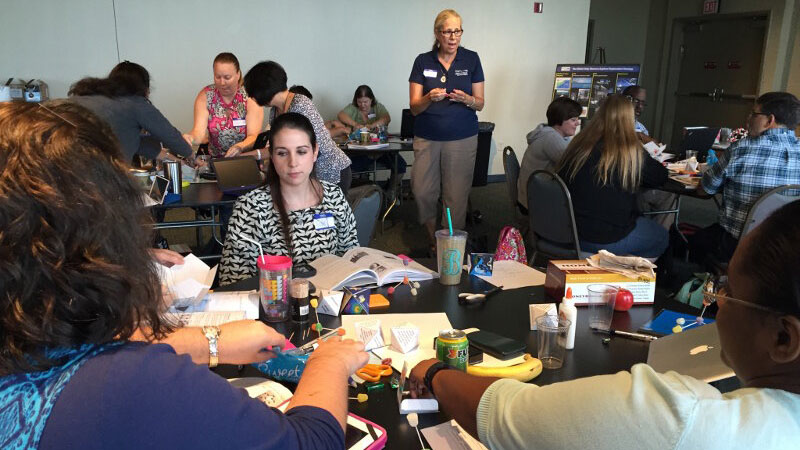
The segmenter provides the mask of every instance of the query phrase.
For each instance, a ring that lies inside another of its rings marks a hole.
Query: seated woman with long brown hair
[[[344,448],[348,377],[369,360],[362,344],[350,341],[323,342],[311,355],[285,415],[262,404],[185,355],[176,355],[171,346],[128,341],[136,330],[149,329],[149,338],[164,338],[172,328],[162,317],[164,304],[157,272],[148,248],[153,227],[136,183],[130,177],[111,129],[87,109],[67,101],[42,103],[0,103],[0,439],[3,448],[84,448]],[[283,346],[286,338],[275,332],[265,347]]]
[[[277,117],[272,124],[270,139],[270,162],[265,185],[242,196],[237,200],[226,237],[219,272],[220,284],[227,284],[257,275],[256,263],[259,253],[258,241],[267,254],[290,256],[294,263],[309,262],[325,254],[340,254],[358,245],[355,218],[340,188],[334,184],[319,180],[314,176],[320,152],[312,122],[301,113],[287,112]]]
[[[642,188],[658,188],[668,179],[668,170],[646,154],[634,130],[635,117],[633,104],[625,96],[609,96],[585,128],[572,139],[556,170],[567,185],[571,194],[581,250],[594,252],[604,249],[619,255],[633,255],[650,258],[658,258],[668,246],[668,232],[655,221],[642,217],[637,206],[637,192]]]

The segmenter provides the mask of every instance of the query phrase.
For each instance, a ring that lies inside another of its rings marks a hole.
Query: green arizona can
[[[440,331],[437,341],[436,350],[436,355],[437,359],[456,369],[466,372],[469,358],[468,353],[468,340],[464,331],[453,329]]]

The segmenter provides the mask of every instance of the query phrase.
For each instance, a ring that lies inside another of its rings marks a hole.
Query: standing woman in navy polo
[[[432,247],[435,244],[434,236],[438,200],[441,193],[444,205],[450,208],[454,228],[464,229],[469,191],[471,186],[477,147],[478,122],[476,112],[482,110],[484,103],[484,76],[478,53],[459,46],[463,31],[461,18],[456,11],[449,9],[439,12],[434,23],[435,42],[432,51],[418,55],[414,63],[409,79],[410,104],[411,112],[416,116],[414,128],[414,148],[415,158],[412,170],[412,186],[418,209],[420,223],[425,224]]]

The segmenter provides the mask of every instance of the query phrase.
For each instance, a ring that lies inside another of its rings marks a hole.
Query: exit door
[[[747,116],[752,109],[758,90],[767,21],[765,16],[726,18],[688,22],[683,27],[683,42],[680,49],[681,59],[671,143],[674,148],[682,142],[682,129],[687,126],[701,126],[739,128],[746,125]]]

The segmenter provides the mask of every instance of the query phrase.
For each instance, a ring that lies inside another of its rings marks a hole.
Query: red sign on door
[[[741,69],[741,65],[740,61],[736,60],[730,60],[732,61],[728,61],[727,68],[730,69]]]
[[[703,5],[703,9],[702,14],[715,14],[719,12],[719,0],[704,0]]]
[[[705,62],[704,63],[704,69],[710,70],[712,69],[716,69],[717,65],[718,64],[714,61],[707,61]]]

